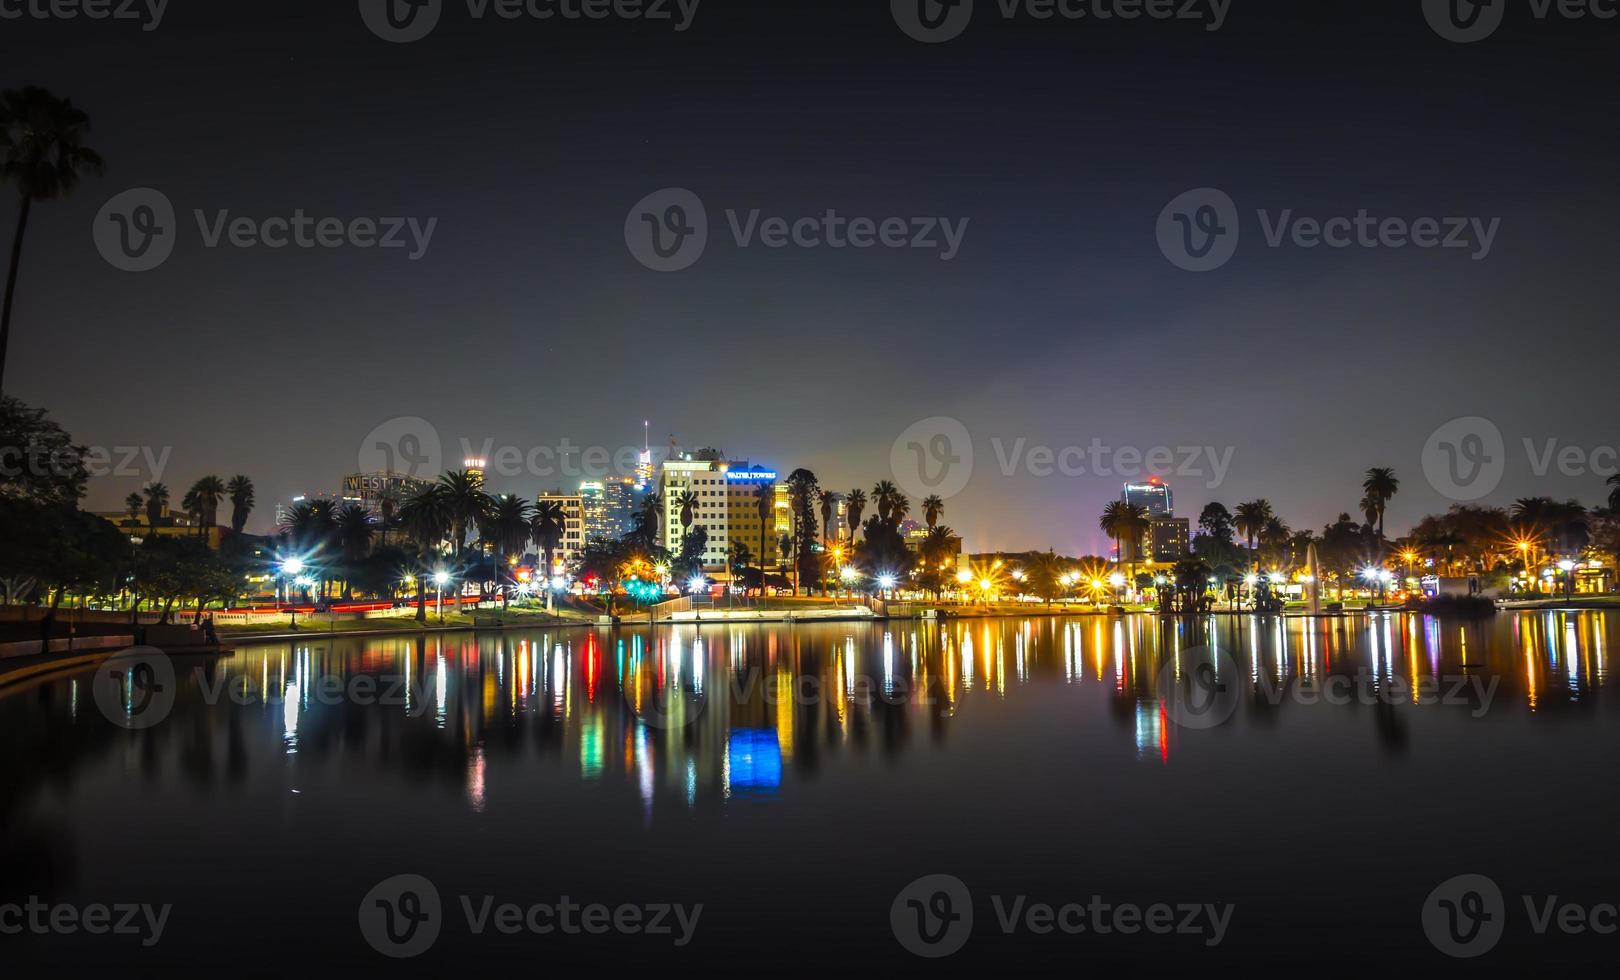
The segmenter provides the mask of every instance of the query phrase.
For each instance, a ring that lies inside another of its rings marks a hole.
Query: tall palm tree
[[[768,551],[766,544],[768,529],[771,523],[769,519],[774,507],[775,493],[775,482],[762,482],[756,492],[756,509],[760,524],[760,596],[763,601],[766,595],[766,558]]]
[[[549,579],[553,573],[555,552],[560,545],[566,529],[566,513],[560,502],[542,499],[532,511],[530,517],[530,532],[543,556],[544,564],[544,577]]]
[[[425,599],[428,582],[435,570],[431,565],[441,550],[452,523],[446,495],[442,487],[436,483],[412,496],[401,505],[400,522],[405,535],[417,546],[419,568],[416,575],[417,589],[417,622],[426,622]]]
[[[911,505],[908,498],[902,494],[896,496],[891,504],[889,517],[891,522],[897,526],[908,518],[910,513]]]
[[[255,495],[253,483],[247,476],[239,474],[233,477],[227,485],[226,490],[232,505],[231,525],[233,533],[239,534],[243,532],[249,516],[255,504]]]
[[[885,523],[889,521],[894,502],[900,495],[899,488],[890,480],[881,480],[874,485],[872,492],[872,498],[877,510],[879,518]]]
[[[690,535],[692,526],[695,520],[695,509],[699,499],[693,491],[683,491],[677,495],[675,502],[680,508],[679,518],[682,528],[682,545],[683,549],[686,537]]]
[[[56,97],[44,88],[30,86],[0,93],[0,179],[16,184],[21,200],[0,315],[0,391],[3,386],[14,299],[26,229],[33,203],[70,196],[82,174],[100,174],[105,166],[101,156],[82,142],[90,126],[88,116],[66,99]]]
[[[124,501],[129,523],[133,525],[138,525],[141,512],[144,506],[144,500],[140,493],[131,492]]]
[[[169,503],[170,493],[167,487],[161,483],[154,482],[145,487],[145,508],[148,526],[154,535],[159,522]]]
[[[1376,467],[1368,470],[1361,486],[1367,498],[1375,504],[1377,534],[1381,550],[1384,537],[1384,515],[1388,503],[1398,492],[1399,482],[1392,469],[1387,467]]]
[[[219,477],[211,475],[196,480],[187,495],[193,499],[197,512],[199,537],[206,534],[207,530],[217,525],[218,506],[226,494],[226,485]]]
[[[333,512],[334,537],[344,562],[344,584],[343,597],[345,601],[352,598],[351,581],[355,574],[355,568],[369,555],[375,530],[372,514],[361,504],[349,503]]]
[[[923,500],[922,509],[927,524],[930,529],[936,528],[945,510],[944,502],[939,495],[929,495]]]
[[[861,525],[861,521],[867,502],[867,496],[863,490],[857,488],[850,491],[846,497],[846,519],[850,533],[850,545],[854,545],[857,531]]]
[[[1244,535],[1249,553],[1250,564],[1253,568],[1256,540],[1267,524],[1274,516],[1272,505],[1262,497],[1252,501],[1239,504],[1236,508],[1233,523],[1238,532]]]
[[[531,506],[523,499],[511,494],[506,494],[495,498],[494,505],[488,518],[485,537],[491,546],[495,567],[496,586],[501,592],[503,607],[507,604],[507,591],[500,588],[503,569],[512,559],[521,556],[531,535]]]
[[[1115,541],[1117,559],[1134,571],[1135,548],[1148,521],[1148,511],[1140,505],[1133,505],[1120,501],[1112,501],[1105,508],[1099,520],[1099,527]],[[1124,544],[1128,541],[1133,543],[1129,559]]]
[[[439,479],[439,485],[445,496],[444,500],[451,517],[451,537],[453,550],[458,557],[464,548],[466,536],[469,529],[477,526],[477,522],[488,514],[490,498],[484,492],[482,479],[466,469],[446,473]]]
[[[202,520],[201,521],[202,507],[195,485],[182,496],[181,508],[192,521],[199,535],[201,534]]]
[[[833,526],[833,518],[836,501],[835,494],[829,490],[819,490],[818,499],[822,521],[822,539],[824,546],[829,545],[836,536]]]

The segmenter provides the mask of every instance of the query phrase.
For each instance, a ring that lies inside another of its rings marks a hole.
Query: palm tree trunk
[[[23,241],[31,208],[32,198],[25,194],[22,198],[22,202],[10,257],[6,289],[4,295],[3,306],[0,310],[0,393],[4,390],[4,375],[16,283],[18,278]]]

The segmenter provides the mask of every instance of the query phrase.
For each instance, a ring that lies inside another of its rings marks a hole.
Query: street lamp
[[[439,621],[442,625],[444,621],[443,606],[443,589],[449,582],[451,577],[447,571],[439,570],[434,573],[433,579],[437,587],[437,604]]]
[[[1575,562],[1567,558],[1562,560],[1558,563],[1558,567],[1563,571],[1565,582],[1565,594],[1566,602],[1570,601],[1572,593],[1572,587],[1573,571],[1576,566]]]

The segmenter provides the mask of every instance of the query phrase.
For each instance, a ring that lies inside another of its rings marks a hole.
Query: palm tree
[[[144,500],[140,493],[131,492],[124,500],[126,511],[130,524],[138,526],[140,514],[144,505]]]
[[[646,546],[650,549],[659,546],[663,503],[662,495],[656,492],[650,492],[642,499],[641,512],[642,525],[647,536]]]
[[[939,521],[943,514],[945,507],[944,502],[939,495],[929,495],[923,501],[922,508],[926,523],[930,529],[937,527]]]
[[[680,508],[679,518],[682,528],[682,544],[684,548],[685,538],[691,533],[691,529],[695,519],[695,508],[698,504],[699,499],[695,493],[689,490],[680,492],[674,501]]]
[[[1106,506],[1099,520],[1099,527],[1114,540],[1118,559],[1134,571],[1135,551],[1135,542],[1139,542],[1142,531],[1149,519],[1148,511],[1140,505],[1133,505],[1120,501],[1113,501]],[[1127,539],[1133,542],[1131,556],[1127,558],[1124,543]]]
[[[515,557],[521,556],[531,535],[531,508],[527,501],[512,494],[496,497],[484,537],[491,545],[496,567],[496,587],[500,588],[501,567]],[[503,609],[507,603],[507,592],[501,588]]]
[[[243,532],[249,516],[255,504],[254,487],[251,480],[245,475],[236,475],[228,483],[226,489],[232,505],[231,525],[233,533],[239,534]]]
[[[16,184],[21,200],[0,316],[0,386],[2,390],[14,299],[24,238],[33,202],[67,197],[74,190],[82,174],[101,174],[105,161],[81,141],[90,127],[88,116],[66,99],[56,97],[44,88],[30,86],[0,93],[0,179]]]
[[[542,499],[532,511],[530,517],[530,532],[543,555],[544,563],[544,578],[549,579],[553,573],[555,551],[561,542],[566,528],[566,513],[560,502]]]
[[[878,515],[883,522],[888,524],[895,501],[900,495],[899,489],[892,481],[882,480],[875,484],[872,493],[872,499],[878,511]]]
[[[1272,505],[1262,497],[1253,501],[1239,504],[1235,510],[1234,525],[1240,534],[1244,535],[1247,545],[1251,567],[1253,566],[1256,540],[1267,524],[1274,516]]]
[[[144,490],[145,498],[145,508],[148,526],[154,535],[159,522],[168,505],[170,497],[168,488],[161,483],[155,482],[148,485]]]
[[[333,513],[333,534],[345,564],[343,597],[346,602],[353,596],[350,581],[354,575],[354,569],[369,555],[375,529],[370,511],[362,505],[349,502]]]
[[[444,502],[448,509],[451,519],[451,535],[453,551],[459,556],[464,548],[467,531],[488,513],[490,498],[482,491],[482,479],[464,469],[443,474],[438,483],[445,495]]]
[[[828,490],[819,490],[818,499],[822,521],[822,540],[824,545],[828,545],[835,534],[833,526],[833,518],[836,501],[834,492]]]
[[[1367,471],[1362,488],[1368,500],[1374,504],[1374,512],[1376,516],[1376,528],[1381,550],[1384,537],[1384,515],[1388,503],[1398,492],[1399,482],[1392,469],[1387,467],[1375,467]]]
[[[434,484],[408,499],[401,507],[400,518],[403,531],[417,546],[419,570],[416,575],[417,589],[417,622],[426,622],[425,602],[428,580],[435,570],[431,566],[432,557],[442,549],[445,537],[451,526],[451,517],[446,495],[442,486]]]
[[[756,492],[756,509],[760,524],[760,596],[763,601],[766,595],[766,558],[768,551],[766,545],[770,514],[774,508],[775,486],[774,482],[763,482]]]
[[[861,525],[861,521],[867,501],[866,493],[862,489],[857,488],[850,491],[846,497],[846,519],[850,533],[850,543],[853,548],[857,531]]]
[[[216,476],[208,475],[195,482],[186,495],[192,499],[197,511],[199,537],[217,524],[217,512],[219,504],[226,494],[226,485]]]

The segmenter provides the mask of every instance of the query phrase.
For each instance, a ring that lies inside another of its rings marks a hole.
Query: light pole
[[[1563,559],[1557,565],[1564,574],[1565,596],[1566,602],[1571,601],[1572,595],[1572,589],[1573,571],[1576,566],[1575,562],[1569,559]]]
[[[441,570],[435,572],[433,577],[437,588],[437,597],[438,619],[442,625],[444,621],[443,604],[443,591],[444,587],[450,580],[450,576],[448,572]]]

